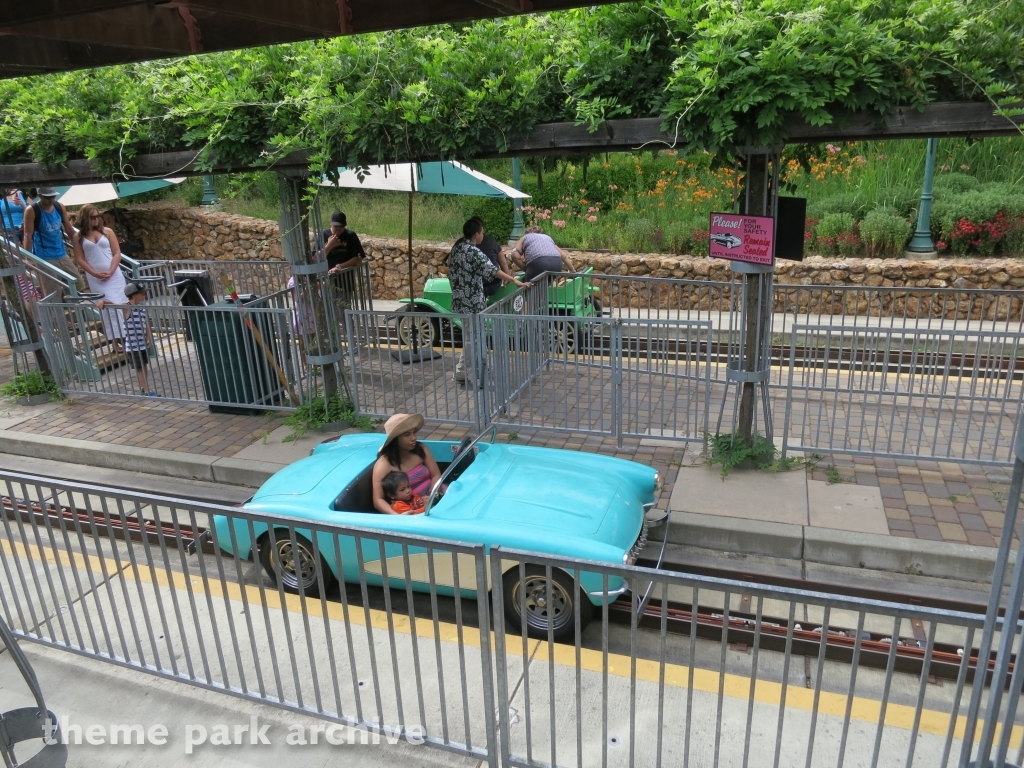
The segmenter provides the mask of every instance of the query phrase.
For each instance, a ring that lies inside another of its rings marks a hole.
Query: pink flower
[[[960,167],[961,170],[970,170],[970,166],[967,164],[961,164]]]
[[[562,209],[566,208],[566,204],[562,203],[560,205],[559,203],[557,207],[558,209]]]
[[[566,225],[566,221],[562,220],[556,220],[552,222],[556,227],[564,228]]]
[[[841,151],[841,148],[835,145],[831,144],[827,144],[827,149],[830,154],[834,155]]]
[[[589,207],[588,209],[588,213],[594,213],[598,211],[598,208],[596,207]]]
[[[619,187],[615,184],[609,184],[608,187],[611,190],[617,190],[618,188]]]
[[[590,215],[586,217],[588,221],[592,222],[596,222],[597,220],[597,216],[595,215]]]
[[[946,242],[940,240],[935,243],[936,249],[940,251],[946,250],[947,246]]]
[[[852,158],[853,161],[862,166],[867,162],[865,158],[863,156],[859,155]]]
[[[949,165],[944,165],[940,166],[940,171],[949,171],[951,170],[951,166]]]

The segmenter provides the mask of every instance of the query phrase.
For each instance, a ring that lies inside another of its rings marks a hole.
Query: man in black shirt
[[[339,293],[339,297],[345,306],[353,306],[359,303],[353,301],[356,293],[356,280],[353,273],[340,274],[343,270],[360,265],[367,256],[356,233],[347,229],[347,220],[344,212],[336,211],[331,216],[330,227],[321,231],[318,238],[317,259],[326,258],[329,266],[329,274],[335,275],[335,285]]]
[[[499,270],[507,274],[514,274],[510,269],[504,254],[502,246],[490,235],[485,233],[483,241],[477,246]],[[497,278],[484,284],[484,293],[486,297],[490,297],[499,291],[504,283],[501,278]],[[477,221],[484,227],[484,223],[481,218],[474,215],[473,220]]]

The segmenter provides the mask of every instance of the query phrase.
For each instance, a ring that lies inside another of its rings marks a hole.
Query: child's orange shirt
[[[391,505],[393,511],[400,514],[418,514],[424,511],[426,499],[422,496],[414,494],[411,502],[406,502],[398,500],[394,501]]]

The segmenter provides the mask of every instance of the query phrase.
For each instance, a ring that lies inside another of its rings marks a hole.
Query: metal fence
[[[155,395],[167,400],[204,403],[218,409],[246,411],[290,409],[305,401],[309,389],[308,372],[293,329],[295,315],[290,291],[284,290],[241,308],[233,306],[188,307],[154,304],[140,305],[149,336],[146,350],[125,351],[125,317],[132,307],[110,306],[99,310],[89,302],[58,302],[47,298],[39,303],[40,322],[54,377],[64,393],[140,397]]]
[[[388,736],[423,739],[427,744],[481,759],[495,754],[491,638],[474,625],[487,617],[487,569],[482,547],[300,520],[261,517],[238,509],[72,484],[11,473],[0,473],[0,609],[18,637],[150,674]],[[332,571],[318,568],[314,579],[303,580],[287,567],[294,557],[304,564],[330,562],[354,590],[331,590]],[[412,579],[429,584],[426,595],[414,597]],[[219,516],[230,516],[231,524],[214,525]],[[251,542],[258,542],[258,552],[250,562]]]
[[[579,589],[578,573],[595,574],[602,590],[626,578],[634,590],[614,604],[592,606],[592,624],[584,630],[575,616],[568,639],[536,638],[508,629],[508,590],[493,591],[498,702],[509,702],[499,709],[503,766],[671,765],[746,766],[944,766],[956,763],[975,675],[976,656],[972,650],[985,620],[978,615],[586,561],[502,549],[490,559],[492,582],[525,583],[543,576],[548,604],[557,604],[560,590]],[[1019,750],[1023,730],[1013,718],[1003,725]]]
[[[286,261],[275,260],[259,261],[229,260],[139,260],[139,274],[144,277],[159,276],[164,280],[154,284],[153,299],[164,295],[176,299],[176,289],[167,287],[181,279],[174,274],[183,270],[204,272],[209,276],[215,297],[225,295],[225,283],[233,287],[238,293],[265,296],[285,289],[291,274],[291,265]]]
[[[989,331],[908,327],[841,327],[794,324],[791,336],[782,452],[793,450],[1011,464],[1017,417],[1024,403],[1024,363],[1021,359],[1024,332]]]
[[[242,510],[5,472],[0,474],[0,612],[18,637],[146,673],[397,738],[417,733],[431,746],[507,766],[790,766],[945,766],[969,760],[979,713],[991,706],[992,734],[1020,754],[1023,730],[1017,710],[1023,673],[1009,663],[1021,626],[1004,636],[997,614],[978,615],[540,554],[472,545],[346,526],[263,516]],[[979,684],[978,666],[999,676],[993,690]],[[350,588],[330,587],[337,572]],[[250,541],[262,543],[250,559]]]
[[[176,289],[167,287],[181,279],[175,274],[182,271],[202,271],[209,276],[215,297],[225,295],[225,285],[232,286],[237,293],[264,297],[282,291],[287,287],[292,276],[292,265],[286,260],[144,260],[139,262],[138,272],[141,277],[158,276],[163,278],[162,282],[154,284],[153,298],[167,297],[162,303],[173,300],[176,296]],[[372,310],[372,282],[369,264],[364,264],[349,268],[335,278],[338,297],[344,308]]]
[[[485,310],[479,333],[488,372],[482,392],[474,395],[455,388],[452,376],[467,319],[421,312],[358,318],[365,335],[384,327],[356,375],[357,398],[367,414],[384,417],[396,409],[414,408],[428,419],[469,424],[564,430],[604,436],[693,440],[732,423],[737,406],[728,389],[727,364],[739,356],[741,284],[733,283],[601,275],[546,274]],[[779,286],[775,286],[771,363],[765,399],[777,421],[783,413],[786,449],[950,459],[1009,465],[1016,409],[1022,404],[1018,349],[1024,311],[1024,292],[872,286]],[[415,336],[417,356],[407,356]],[[416,333],[399,333],[403,322]]]
[[[418,412],[433,420],[485,427],[491,424],[599,435],[621,440],[623,436],[666,436],[683,440],[702,440],[706,431],[710,402],[710,369],[701,353],[709,343],[711,328],[709,321],[640,319],[626,321],[608,318],[503,314],[459,315],[418,312],[374,313],[348,311],[346,317],[348,338],[365,340],[348,348],[356,410],[362,415],[385,417],[396,412]]]

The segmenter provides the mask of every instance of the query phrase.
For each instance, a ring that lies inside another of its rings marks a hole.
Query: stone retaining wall
[[[125,221],[132,235],[143,238],[146,248],[145,259],[277,260],[282,258],[277,222],[191,208],[141,207],[128,210]],[[989,259],[897,260],[824,258],[811,256],[803,262],[778,262],[775,282],[781,285],[849,285],[906,287],[1024,288],[1024,259]],[[729,263],[714,259],[658,254],[645,255],[568,251],[578,269],[588,265],[603,274],[729,281]],[[408,275],[406,242],[401,240],[362,237],[364,247],[371,258],[374,298],[395,299],[407,295]],[[419,293],[427,276],[447,273],[443,263],[451,243],[414,243],[414,280]],[[798,295],[791,290],[782,295]]]

